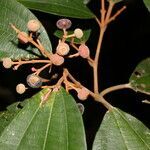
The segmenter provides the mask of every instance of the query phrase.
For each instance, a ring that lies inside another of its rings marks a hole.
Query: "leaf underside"
[[[40,92],[28,100],[28,102],[25,106],[5,129],[1,135],[0,140],[0,145],[1,149],[10,150],[18,150],[16,149],[25,150],[68,150],[86,150],[85,135],[83,127],[82,119],[81,115],[73,98],[62,89],[58,92],[53,92],[46,103],[41,108],[39,105],[42,96],[47,93],[47,89],[45,89]]]
[[[94,14],[87,8],[85,4],[83,4],[83,0],[17,0],[21,3],[30,9],[37,10],[37,11],[41,11],[43,12],[52,14],[66,17],[81,18],[85,19],[89,18],[93,18],[94,16]]]
[[[96,135],[96,137],[93,146],[93,150],[150,150],[150,130],[141,122],[132,116],[118,109],[114,108],[111,112],[107,112],[105,115],[101,125]]]
[[[14,25],[22,31],[24,31],[28,33],[27,28],[26,26],[28,21],[32,19],[37,19],[29,10],[15,0],[1,0],[0,3],[1,8],[0,11],[0,36],[0,60],[5,57],[9,57],[13,59],[13,60],[24,59],[32,59],[41,56],[40,52],[34,47],[30,45],[23,45],[19,44],[16,33],[13,30],[10,26],[10,23],[14,24]],[[41,42],[48,51],[51,51],[51,44],[47,34],[43,26],[42,26],[39,32],[40,34],[39,38]]]
[[[150,58],[148,58],[139,63],[132,74],[130,78],[130,81],[131,85],[135,91],[141,91],[139,92],[150,94]]]

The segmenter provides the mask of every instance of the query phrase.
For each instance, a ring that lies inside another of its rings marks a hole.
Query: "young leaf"
[[[0,60],[5,57],[9,57],[13,59],[13,60],[24,59],[31,59],[41,55],[39,51],[35,48],[32,46],[22,46],[18,45],[18,41],[17,36],[14,30],[11,28],[10,23],[14,24],[19,29],[28,33],[27,28],[27,22],[32,19],[37,19],[29,10],[15,0],[1,0],[0,3],[0,36]],[[51,51],[51,45],[47,34],[43,26],[42,26],[39,32],[40,33],[39,38],[41,42],[45,47],[48,51]]]
[[[150,1],[148,0],[144,0],[145,5],[148,9],[150,12]]]
[[[84,35],[83,35],[82,39],[78,39],[76,38],[74,39],[74,43],[78,44],[82,43],[80,42],[82,41],[86,42],[89,38],[91,33],[91,29],[83,31]],[[63,34],[63,31],[59,30],[56,30],[54,34],[56,37],[61,38],[62,38]],[[68,35],[73,34],[73,31],[68,31]],[[71,42],[71,39],[69,38],[65,41],[70,42]]]
[[[80,113],[75,102],[71,96],[65,92],[64,88],[57,92],[52,92],[49,98],[48,96],[48,101],[42,107],[39,105],[42,97],[47,93],[48,89],[45,89],[40,92],[31,98],[30,98],[28,102],[25,106],[5,129],[1,135],[0,140],[0,145],[1,149],[10,150],[17,150],[15,149],[25,150],[29,149],[34,150],[34,149],[39,150],[59,150],[57,149],[66,150],[86,150],[85,135],[83,127],[82,118]]]
[[[118,109],[115,108],[111,111],[106,113],[103,120],[101,125],[96,135],[93,146],[93,150],[150,150],[150,130],[141,122],[132,116]]]
[[[135,91],[141,91],[139,92],[150,94],[150,58],[148,58],[138,64],[131,76],[130,79],[131,86],[132,86]]]
[[[37,0],[18,0],[19,2],[23,4],[30,9],[41,11],[43,12],[52,14],[61,16],[77,18],[93,18],[94,16],[94,14],[83,4],[83,0]]]

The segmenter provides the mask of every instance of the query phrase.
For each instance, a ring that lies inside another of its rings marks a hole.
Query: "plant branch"
[[[23,61],[19,60],[21,61],[13,62],[12,63],[13,65],[18,64],[20,65],[27,64],[42,63],[50,63],[52,61],[48,60],[35,60]]]
[[[150,101],[148,100],[143,100],[142,103],[149,104],[150,104]]]
[[[107,24],[108,24],[114,20],[115,20],[115,18],[121,14],[126,8],[126,6],[123,6],[121,9],[116,12],[116,14],[115,14],[107,20]]]
[[[11,25],[11,26],[16,32],[17,33],[21,34],[23,36],[32,44],[39,49],[42,54],[44,54],[44,57],[46,55],[50,60],[50,56],[51,54],[46,50],[45,49],[40,43],[40,45],[35,42],[32,38],[32,37],[24,35],[23,33],[12,24]]]
[[[105,0],[101,0],[101,11],[100,9],[101,16],[101,20],[100,23],[101,21],[101,26],[105,25],[104,24],[106,11],[105,6]]]
[[[94,101],[97,101],[103,104],[108,110],[112,110],[113,108],[113,106],[104,99],[103,96],[99,95],[101,94],[96,94],[91,91],[90,90],[86,88],[89,92],[91,96],[96,100]],[[65,73],[77,87],[81,88],[85,87],[73,77],[65,67],[64,71]]]
[[[96,16],[95,19],[97,22],[100,28],[100,32],[98,41],[97,46],[95,57],[93,64],[93,70],[94,86],[94,93],[99,93],[99,85],[98,87],[99,81],[98,68],[99,58],[101,51],[102,43],[104,35],[104,34],[109,23],[113,20],[119,15],[120,15],[122,11],[126,8],[125,6],[121,9],[118,11],[117,12],[114,16],[111,17],[111,15],[113,8],[115,4],[112,0],[109,1],[109,6],[106,14],[105,5],[105,1],[103,0],[101,0],[101,11],[100,9],[101,16],[101,20],[99,20]]]
[[[48,67],[52,65],[51,63],[45,65],[39,69],[37,69],[37,70],[34,74],[38,75],[44,70]]]
[[[14,66],[14,70],[17,70],[21,65],[28,64],[42,63],[51,63],[51,61],[49,60],[34,60],[24,61],[20,60],[16,62],[12,62],[12,65],[16,65]]]
[[[98,76],[98,64],[100,52],[101,50],[102,42],[104,34],[106,28],[101,28],[100,35],[98,41],[96,52],[96,53],[93,65],[93,69],[94,83],[94,91],[95,93],[99,93],[99,90],[98,83],[99,85],[98,81],[99,83]]]
[[[126,89],[127,88],[132,89],[131,85],[130,84],[130,83],[126,84],[122,84],[114,86],[107,88],[100,93],[101,96],[104,96],[109,93],[117,90]]]
[[[105,20],[105,24],[109,24],[107,23],[111,15],[113,8],[115,4],[112,0],[109,1],[109,6],[107,12]]]

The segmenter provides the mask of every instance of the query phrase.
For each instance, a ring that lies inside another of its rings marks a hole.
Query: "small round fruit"
[[[85,108],[83,104],[81,103],[77,103],[78,108],[82,115],[83,115]]]
[[[88,89],[87,89],[83,87],[84,88],[78,89],[77,93],[79,93],[77,95],[80,100],[86,100],[89,95],[89,93]]]
[[[79,47],[79,55],[84,58],[88,58],[90,55],[90,51],[88,47],[89,46],[84,45],[86,44],[81,44]]]
[[[70,28],[72,24],[70,20],[68,19],[59,19],[56,24],[56,26],[60,29],[69,29]]]
[[[24,84],[21,83],[17,85],[16,88],[17,93],[22,94],[26,91],[26,88]]]
[[[76,38],[81,39],[83,36],[83,31],[80,29],[78,28],[74,30],[74,34]]]
[[[37,20],[30,20],[27,24],[27,26],[28,30],[32,32],[36,32],[40,29],[41,25],[39,21]]]
[[[28,75],[26,81],[27,79],[27,83],[30,87],[35,88],[40,88],[38,87],[42,86],[42,79],[38,76],[33,74],[29,74],[31,75]]]
[[[68,44],[64,42],[59,42],[59,43],[56,49],[56,53],[62,56],[64,56],[68,54],[70,50],[70,48]]]
[[[3,66],[8,69],[12,67],[12,60],[9,58],[4,58],[3,61]]]
[[[59,66],[63,64],[64,62],[64,58],[61,56],[57,54],[51,54],[50,58],[53,64],[57,66]]]
[[[28,34],[24,32],[19,32],[21,33],[18,33],[17,37],[20,43],[24,44],[28,43],[28,39],[25,37],[28,37]]]

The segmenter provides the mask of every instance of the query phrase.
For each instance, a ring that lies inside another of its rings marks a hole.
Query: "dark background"
[[[103,89],[114,85],[128,83],[131,74],[135,68],[138,63],[145,58],[150,57],[150,50],[149,46],[150,38],[150,14],[146,8],[141,0],[125,0],[124,3],[119,3],[114,9],[113,13],[117,11],[123,4],[127,5],[127,9],[113,22],[109,26],[104,37],[104,39],[100,59],[100,64],[99,68],[100,72],[100,89],[103,90]],[[23,100],[26,98],[30,97],[39,90],[28,90],[24,95],[18,95],[15,90],[16,85],[21,82],[25,83],[26,77],[30,72],[30,66],[25,66],[21,67],[18,71],[7,70],[3,68],[1,64],[0,65],[0,110],[4,110],[7,106],[16,101]],[[127,112],[136,117],[140,120],[148,127],[150,127],[150,121],[149,117],[150,111],[150,105],[141,103],[142,100],[146,99],[150,99],[150,97],[146,95],[135,92],[127,89],[114,92],[109,94],[105,97],[112,105],[121,109],[126,112]],[[98,129],[106,110],[102,105],[96,102],[89,98],[87,101],[83,102],[85,109],[83,116],[86,131],[88,146],[89,150],[90,150],[95,134]],[[91,89],[93,88],[92,83],[93,83],[92,70],[89,66],[86,61],[80,58],[74,58],[76,59],[66,60],[65,66],[69,68],[70,71],[74,76],[77,79],[84,85]],[[91,20],[71,19],[73,24],[72,29],[79,27],[79,28],[86,29],[92,28],[92,33],[87,43],[91,50],[91,55],[94,56],[98,35],[98,27],[95,21]],[[62,17],[60,17],[34,11],[32,11],[39,19],[45,27],[50,37],[53,47],[57,46],[58,39],[52,35],[56,29],[55,22]],[[88,5],[90,9],[94,11],[98,16],[100,7],[99,0],[92,0]],[[79,101],[74,93],[73,94],[77,102],[82,102]]]

